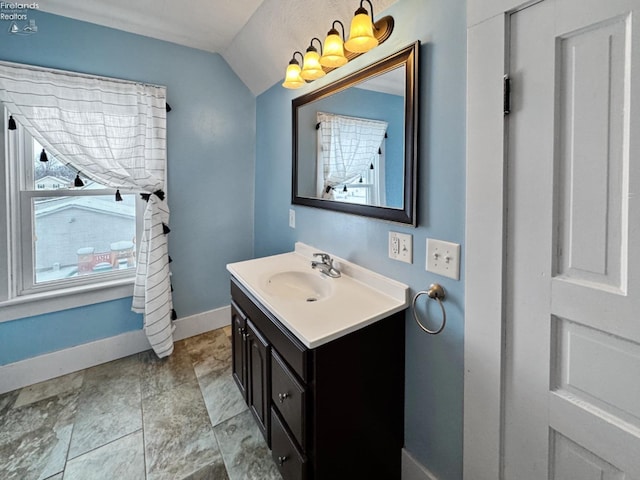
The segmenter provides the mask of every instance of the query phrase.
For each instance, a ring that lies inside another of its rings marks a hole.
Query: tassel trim
[[[165,193],[160,189],[152,193],[162,201],[165,199]],[[141,193],[140,195],[143,200],[147,202],[149,201],[151,194],[147,193]]]
[[[119,202],[123,201],[123,199],[120,193],[119,189],[118,189],[115,194],[115,201]]]
[[[16,122],[15,121],[11,115],[9,116],[8,125],[8,130],[16,130],[17,128]]]

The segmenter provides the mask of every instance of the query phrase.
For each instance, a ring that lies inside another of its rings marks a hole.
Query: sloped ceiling
[[[285,69],[295,50],[304,52],[314,36],[323,41],[334,20],[342,20],[347,30],[354,12],[361,3],[357,0],[137,0],[82,0],[48,0],[40,4],[41,10],[60,15],[220,54],[254,94],[258,95],[283,78]],[[398,0],[372,0],[376,20],[381,17],[380,13]]]

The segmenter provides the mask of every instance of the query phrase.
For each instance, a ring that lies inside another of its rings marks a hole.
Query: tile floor
[[[0,396],[0,479],[5,480],[238,480],[282,480],[267,447],[231,376],[231,351],[230,328],[226,327],[177,342],[173,356],[160,360],[151,350],[1,395]]]

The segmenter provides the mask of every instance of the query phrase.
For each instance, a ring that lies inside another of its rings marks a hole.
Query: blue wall
[[[228,276],[225,269],[226,263],[253,257],[253,174],[255,158],[255,98],[219,55],[210,53],[36,11],[30,11],[29,16],[37,21],[38,33],[30,36],[9,35],[7,22],[0,22],[0,60],[24,63],[128,79],[167,86],[168,102],[173,109],[167,116],[168,138],[168,196],[171,213],[170,253],[173,259],[174,304],[179,316],[183,317],[225,306],[229,303]],[[0,365],[94,340],[141,328],[141,317],[130,312],[131,299],[126,299],[0,323]]]
[[[386,56],[416,40],[422,41],[421,54],[418,205],[419,227],[414,229],[374,220],[295,205],[296,229],[289,228],[291,157],[291,100],[315,87],[307,86],[300,90],[290,91],[276,85],[257,98],[255,235],[255,253],[260,256],[290,251],[296,241],[301,241],[357,263],[408,284],[412,294],[437,281],[445,287],[448,295],[446,302],[448,321],[445,331],[437,336],[429,336],[418,328],[411,316],[407,316],[406,357],[405,443],[406,449],[440,479],[462,479],[463,352],[464,301],[463,270],[460,282],[425,272],[425,240],[429,237],[461,243],[464,251],[466,19],[466,4],[464,0],[400,0],[385,12],[395,17],[395,31],[383,45],[318,81],[315,85],[324,85],[354,70]],[[412,266],[387,259],[388,231],[406,232],[413,235],[414,259]],[[437,315],[438,311],[430,304],[430,313]]]

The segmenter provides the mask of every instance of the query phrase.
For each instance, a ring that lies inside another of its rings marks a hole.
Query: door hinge
[[[503,114],[506,115],[510,114],[511,108],[511,80],[508,74],[503,75]]]

